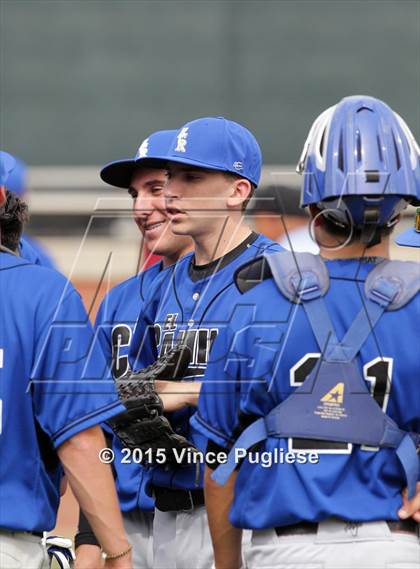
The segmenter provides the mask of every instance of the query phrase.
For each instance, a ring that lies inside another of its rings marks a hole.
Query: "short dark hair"
[[[28,205],[16,194],[7,190],[6,195],[6,201],[3,207],[0,207],[0,241],[3,246],[14,252],[17,252],[19,248],[19,244],[25,224],[29,221]]]
[[[349,236],[351,228],[350,226],[343,226],[336,223],[330,218],[326,216],[322,216],[322,221],[324,229],[332,236],[336,237],[344,243]],[[395,225],[389,226],[381,226],[377,228],[376,235],[376,243],[380,242],[385,237],[389,236],[393,232]],[[353,229],[352,237],[347,244],[349,245],[362,240],[362,230],[358,228]]]

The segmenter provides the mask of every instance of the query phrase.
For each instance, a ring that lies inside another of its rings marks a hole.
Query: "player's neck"
[[[193,250],[193,245],[186,247],[180,251],[175,252],[175,253],[163,256],[162,257],[162,262],[163,268],[166,268],[174,264],[179,261],[182,257],[189,253]]]
[[[204,234],[194,237],[195,265],[205,265],[222,257],[237,247],[252,233],[250,228],[245,223],[242,215],[237,217],[230,216],[224,220],[223,224],[215,230],[210,233]]]
[[[333,250],[326,248],[320,247],[320,254],[323,258],[332,260],[337,259],[364,258],[362,257],[382,257],[388,259],[390,258],[390,243],[389,236],[382,238],[380,243],[371,247],[367,248],[366,245],[359,242],[353,243],[338,250]]]

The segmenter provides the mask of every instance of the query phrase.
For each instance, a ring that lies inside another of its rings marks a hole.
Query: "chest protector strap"
[[[223,485],[236,467],[235,448],[247,449],[269,437],[284,438],[291,437],[349,443],[376,448],[394,448],[404,470],[407,481],[409,497],[413,496],[419,472],[419,459],[415,448],[420,445],[420,434],[405,432],[383,411],[372,397],[360,372],[355,358],[384,311],[399,309],[411,300],[419,290],[418,264],[388,260],[381,263],[370,272],[364,284],[360,282],[360,294],[363,299],[363,306],[342,340],[338,341],[323,298],[329,287],[329,274],[326,266],[320,257],[308,253],[296,254],[288,252],[281,252],[266,256],[274,280],[281,293],[290,301],[302,304],[322,354],[316,366],[301,385],[286,399],[270,411],[268,415],[254,422],[240,436],[229,454],[227,463],[218,467],[211,478]]]

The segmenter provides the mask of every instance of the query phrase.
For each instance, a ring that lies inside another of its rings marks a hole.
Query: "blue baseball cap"
[[[27,189],[27,166],[24,162],[17,158],[15,158],[15,166],[9,175],[7,181],[6,186],[9,191],[14,193],[20,196],[24,195]]]
[[[208,169],[233,173],[245,178],[257,186],[261,177],[262,155],[258,142],[251,132],[240,124],[221,117],[206,117],[187,122],[176,134],[169,149],[167,156],[168,161],[191,165]]]
[[[152,134],[142,142],[133,158],[114,161],[104,166],[100,172],[100,176],[103,181],[110,185],[122,188],[129,188],[134,172],[140,168],[165,168],[166,162],[166,156],[169,146],[177,132],[176,130],[167,130],[165,131],[158,131]]]
[[[0,186],[5,186],[8,179],[16,164],[16,161],[14,157],[8,153],[0,150]]]
[[[415,227],[407,230],[399,235],[395,240],[396,243],[401,246],[420,247],[420,208],[417,208],[416,213],[415,223]]]

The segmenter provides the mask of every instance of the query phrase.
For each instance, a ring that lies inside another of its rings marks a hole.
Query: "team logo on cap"
[[[149,149],[149,140],[148,138],[144,140],[140,146],[137,153],[137,158],[142,158],[147,157]]]
[[[187,127],[183,127],[177,137],[177,145],[175,149],[175,152],[186,152],[186,148],[188,133],[189,128]]]
[[[235,161],[233,164],[233,168],[236,170],[242,170],[243,168],[243,163],[240,161]]]

